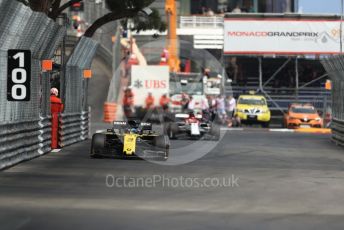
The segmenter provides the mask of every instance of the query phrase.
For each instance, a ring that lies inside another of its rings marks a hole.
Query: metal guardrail
[[[344,121],[336,119],[333,119],[332,122],[331,126],[332,128],[332,133],[333,137],[332,138],[333,140],[337,145],[344,146]]]
[[[39,122],[38,123],[40,128],[39,133],[38,140],[40,141],[39,146],[38,153],[42,155],[51,151],[51,117],[49,116],[47,117],[41,117]]]
[[[181,16],[180,19],[180,28],[200,28],[200,29],[204,28],[208,28],[223,29],[224,23],[224,18],[220,16]]]
[[[62,114],[60,116],[59,137],[60,136],[59,140],[59,144],[62,148],[63,147],[74,144],[75,143],[83,141],[88,139],[90,130],[90,124],[89,126],[90,120],[90,115],[89,111],[84,111],[80,113]]]
[[[6,123],[0,124],[0,169],[2,169],[13,165],[25,160],[31,159],[40,155],[38,151],[40,142],[38,138],[40,134],[39,119],[34,121],[26,121]]]

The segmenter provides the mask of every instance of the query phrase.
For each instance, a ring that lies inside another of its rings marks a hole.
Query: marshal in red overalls
[[[51,142],[51,148],[53,149],[57,149],[58,147],[58,137],[59,119],[59,115],[63,110],[64,107],[62,102],[60,98],[58,96],[58,91],[56,88],[52,88],[51,91],[50,102],[51,100],[51,107],[52,123]]]

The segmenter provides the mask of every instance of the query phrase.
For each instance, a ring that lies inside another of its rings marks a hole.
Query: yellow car
[[[260,95],[241,95],[238,100],[235,115],[239,117],[240,118],[242,123],[257,123],[261,124],[265,128],[269,127],[270,122],[271,118],[271,113],[268,107],[267,102],[265,97]]]

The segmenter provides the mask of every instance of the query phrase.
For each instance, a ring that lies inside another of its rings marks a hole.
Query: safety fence
[[[104,53],[104,57],[108,57],[111,62],[112,58],[112,50],[113,46],[112,37],[113,36],[115,35],[117,27],[117,23],[116,22],[112,22],[103,26],[97,30],[93,37],[93,39],[97,41],[102,47],[103,48],[99,51]],[[86,23],[87,26],[91,25],[93,22],[102,16],[108,13],[109,13],[109,11],[106,6],[105,1],[96,1],[92,0],[90,1],[84,1],[84,9],[85,7],[84,15],[84,19]]]
[[[20,162],[26,160],[39,156],[51,150],[51,126],[50,103],[50,73],[42,73],[41,66],[41,61],[47,59],[52,59],[57,49],[66,33],[65,27],[59,25],[42,13],[34,12],[28,7],[17,1],[11,0],[1,0],[0,3],[0,102],[0,169],[11,166]],[[7,100],[7,67],[8,55],[7,53],[9,49],[31,50],[31,64],[30,101],[24,102],[13,102]],[[81,125],[84,119],[80,117]]]
[[[344,146],[344,121],[342,120],[333,119],[332,124],[332,128],[333,140],[339,145],[340,145]]]
[[[63,114],[60,115],[59,120],[60,125],[59,128],[59,145],[62,147],[70,145],[87,139],[89,135],[90,109],[89,111],[87,96],[89,79],[84,79],[84,70],[90,69],[92,61],[97,51],[98,43],[90,38],[82,37],[77,44],[73,53],[68,60],[66,70],[66,77],[62,85],[61,90],[65,103],[65,108]]]
[[[336,144],[344,146],[344,56],[335,56],[324,60],[323,59],[322,63],[327,72],[331,78],[332,82],[332,101],[333,106],[332,118],[333,116],[332,122],[333,140]]]

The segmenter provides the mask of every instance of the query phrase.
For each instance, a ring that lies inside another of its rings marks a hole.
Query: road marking
[[[292,133],[306,133],[325,134],[330,134],[332,130],[328,129],[285,129],[287,128],[280,129],[276,128],[268,129],[250,128],[228,128],[224,127],[220,129],[222,130],[220,131],[264,131],[273,132]]]
[[[221,131],[244,131],[244,128],[221,128]]]
[[[296,131],[289,129],[288,129],[269,129],[270,132],[291,132],[292,133]]]

